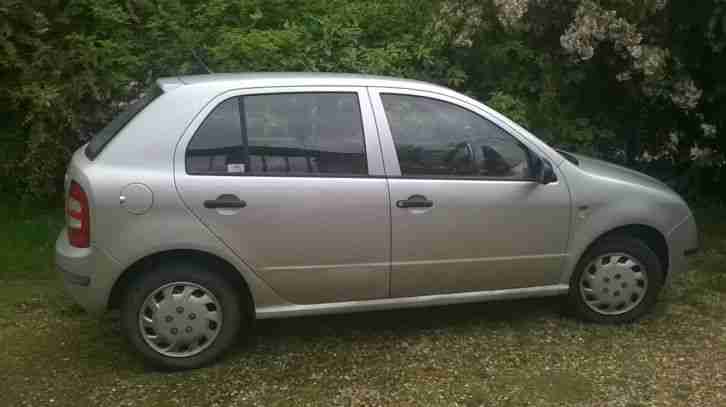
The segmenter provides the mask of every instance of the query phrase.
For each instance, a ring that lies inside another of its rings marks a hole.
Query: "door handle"
[[[405,200],[400,200],[395,203],[398,208],[430,208],[434,206],[434,202],[421,195],[414,195]]]
[[[213,200],[205,200],[203,204],[205,208],[211,209],[220,208],[242,208],[246,207],[246,203],[244,200],[240,200],[236,195],[230,194],[224,194]]]

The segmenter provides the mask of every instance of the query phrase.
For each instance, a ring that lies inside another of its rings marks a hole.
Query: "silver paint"
[[[153,193],[146,185],[139,183],[133,183],[125,186],[121,191],[119,199],[120,205],[132,214],[140,215],[146,213],[153,205]]]
[[[334,314],[395,309],[424,307],[440,305],[460,304],[499,300],[510,300],[523,298],[556,296],[567,293],[569,287],[565,284],[548,286],[501,290],[492,290],[449,294],[394,298],[362,301],[355,301],[336,303],[327,303],[307,305],[284,305],[257,310],[256,318],[263,319],[315,315]]]
[[[195,250],[216,256],[232,265],[247,282],[258,318],[266,318],[559,294],[566,291],[575,265],[589,245],[605,233],[621,226],[644,225],[661,233],[668,245],[668,278],[688,268],[683,251],[697,247],[697,229],[691,213],[684,201],[665,185],[636,172],[582,156],[577,167],[525,129],[481,103],[446,88],[422,82],[383,77],[337,74],[262,73],[206,75],[159,79],[163,94],[133,119],[92,162],[86,158],[82,147],[74,154],[67,172],[66,189],[73,179],[87,192],[91,209],[91,248],[81,250],[70,246],[64,230],[56,241],[56,261],[61,268],[92,279],[89,286],[66,285],[72,296],[87,310],[98,314],[107,309],[111,289],[130,266],[148,256],[172,250]],[[370,177],[347,178],[325,177],[222,177],[186,175],[183,155],[189,140],[209,112],[222,101],[235,95],[309,91],[353,91],[359,96]],[[538,155],[552,163],[558,182],[546,185],[525,181],[402,179],[379,93],[383,91],[438,98],[473,111],[500,126]],[[153,205],[142,215],[134,214],[119,204],[122,187],[138,182],[153,191]],[[230,212],[204,209],[201,202],[231,191],[247,201],[248,207]],[[433,208],[424,210],[399,209],[390,203],[419,193],[436,202]]]

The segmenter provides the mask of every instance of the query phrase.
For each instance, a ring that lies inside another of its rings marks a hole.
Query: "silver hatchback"
[[[697,249],[697,228],[687,204],[663,183],[634,171],[593,159],[554,150],[514,122],[471,98],[432,84],[395,78],[336,74],[263,74],[196,75],[164,79],[74,154],[66,175],[67,225],[56,241],[56,262],[71,296],[92,314],[120,307],[122,328],[130,343],[151,363],[168,368],[193,368],[214,360],[250,329],[253,319],[374,310],[567,294],[572,311],[586,320],[615,323],[633,321],[651,309],[663,284],[687,268],[686,256]]]

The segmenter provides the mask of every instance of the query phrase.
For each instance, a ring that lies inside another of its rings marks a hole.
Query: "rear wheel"
[[[584,254],[572,276],[570,282],[569,299],[576,314],[586,320],[607,323],[621,323],[635,321],[653,308],[664,279],[664,274],[660,261],[650,248],[643,241],[627,236],[614,236],[597,243]]]
[[[174,259],[161,263],[157,269],[140,277],[132,283],[127,291],[121,309],[121,320],[123,332],[132,346],[149,362],[158,367],[168,369],[186,369],[199,367],[210,363],[219,357],[235,343],[244,325],[244,333],[249,330],[249,315],[244,315],[247,308],[242,302],[243,298],[227,280],[210,270],[204,264]]]

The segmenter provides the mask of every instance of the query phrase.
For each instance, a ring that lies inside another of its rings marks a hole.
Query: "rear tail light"
[[[68,238],[71,245],[80,248],[86,248],[90,246],[90,222],[88,198],[82,187],[77,182],[72,181],[70,185],[66,206]]]

